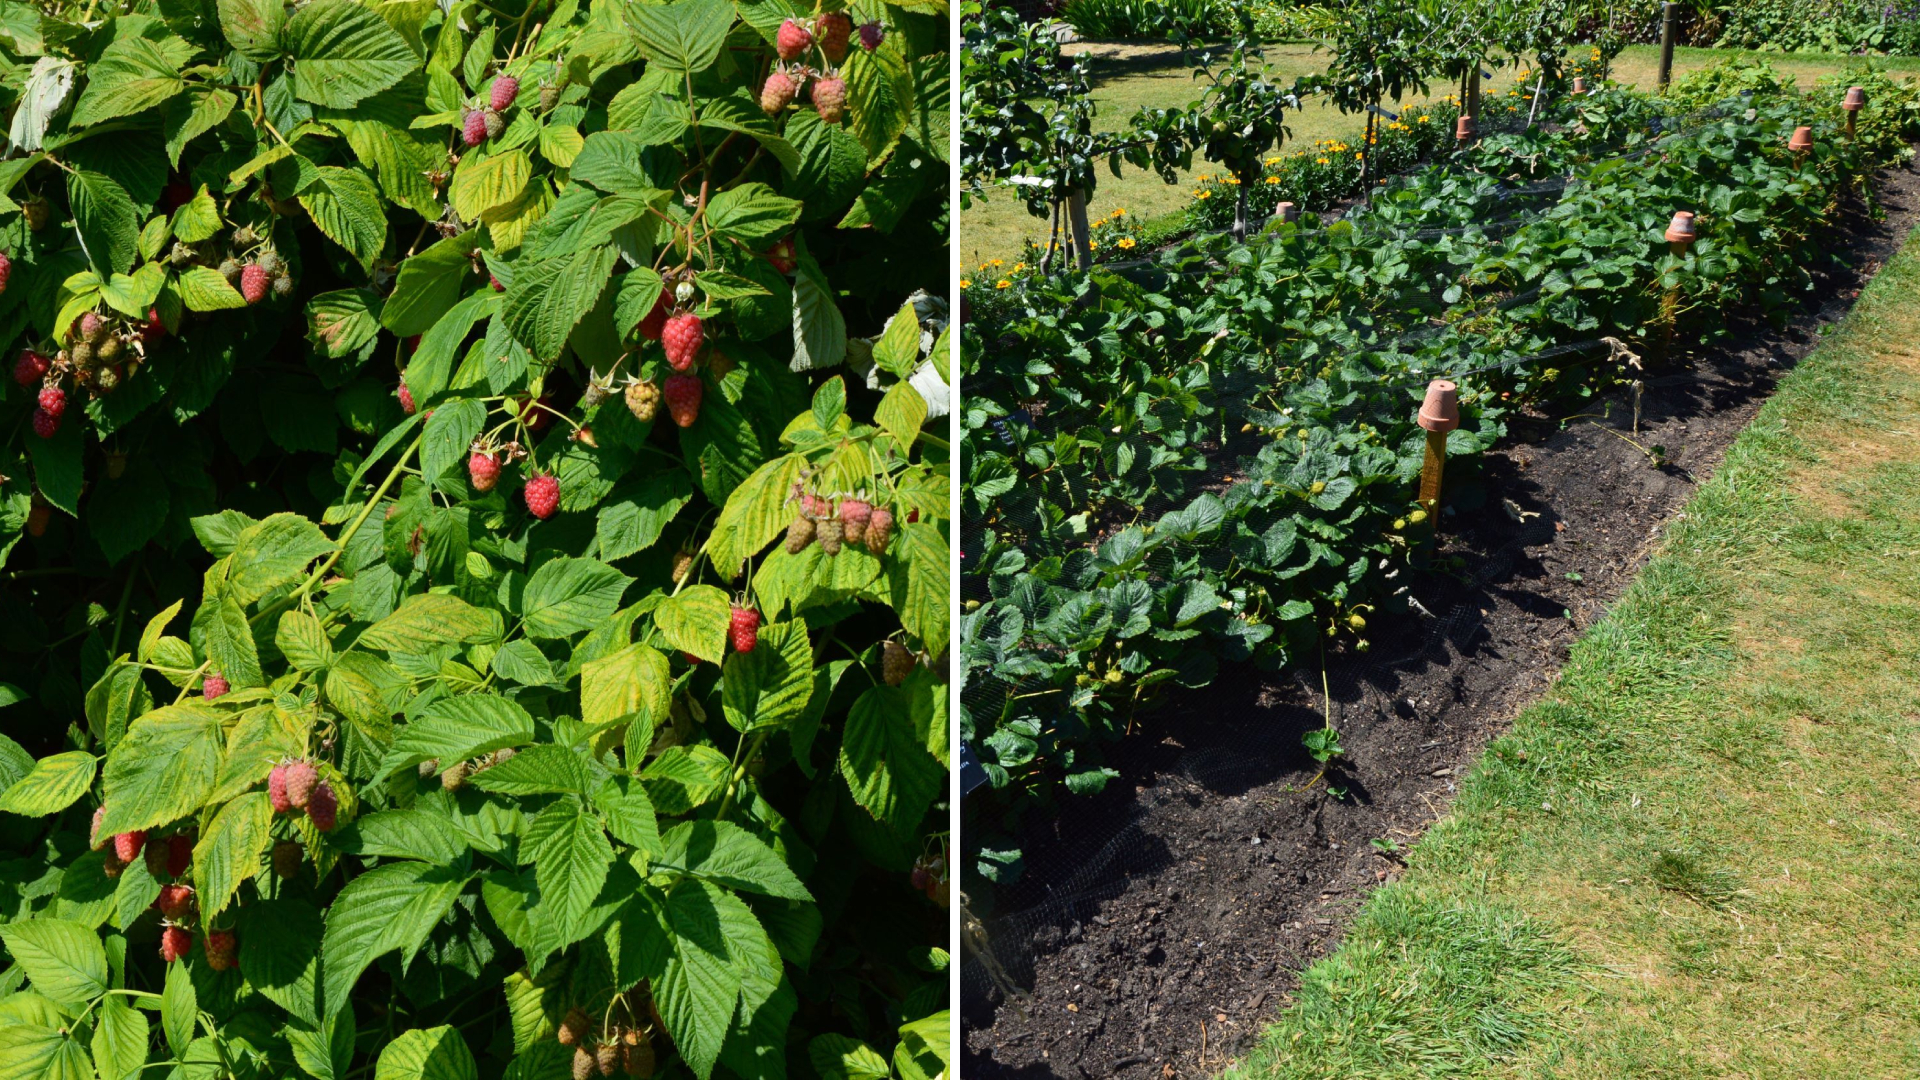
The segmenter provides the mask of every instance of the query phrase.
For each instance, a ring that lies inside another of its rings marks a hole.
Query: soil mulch
[[[1785,370],[1810,352],[1920,219],[1920,173],[1903,168],[1880,175],[1881,221],[1852,210],[1834,232],[1852,239],[1786,329],[1734,319],[1726,339],[1647,372],[1636,434],[1630,392],[1592,401],[1580,417],[1518,417],[1502,446],[1452,475],[1435,567],[1458,555],[1465,568],[1409,575],[1411,596],[1429,617],[1399,617],[1368,654],[1329,657],[1331,708],[1347,754],[1321,783],[1299,737],[1323,723],[1320,671],[1265,673],[1242,668],[1152,716],[1151,733],[1121,744],[1111,762],[1123,774],[1099,797],[1066,801],[1057,817],[1031,820],[1022,843],[1030,880],[1005,890],[987,927],[1011,979],[1031,993],[1022,1003],[995,1000],[974,964],[964,999],[961,1074],[972,1080],[1210,1076],[1238,1056],[1289,999],[1303,969],[1332,950],[1369,889],[1399,873],[1399,861],[1372,841],[1412,842],[1448,808],[1458,778],[1554,677],[1574,640],[1627,588],[1667,524],[1712,472]]]

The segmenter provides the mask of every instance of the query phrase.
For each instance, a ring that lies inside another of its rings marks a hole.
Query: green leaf
[[[610,618],[619,607],[620,599],[632,579],[607,565],[591,559],[560,557],[543,563],[528,581],[521,601],[527,635],[538,638],[559,638],[590,629]]]
[[[119,183],[100,173],[76,168],[67,175],[69,202],[83,247],[95,272],[103,277],[115,272],[125,273],[130,270],[136,257],[139,226],[137,211],[126,191]]]
[[[756,647],[749,653],[736,653],[726,658],[722,691],[724,715],[729,724],[742,733],[787,726],[803,714],[812,691],[813,657],[803,620],[777,622],[760,628]]]
[[[487,417],[487,406],[477,399],[461,399],[438,406],[427,419],[420,454],[422,477],[431,484],[436,483],[450,470],[466,461],[472,444],[480,433]]]
[[[730,579],[739,573],[743,563],[784,532],[795,518],[797,510],[790,501],[793,486],[808,462],[802,455],[789,454],[764,463],[730,493],[703,550],[722,577]]]
[[[669,646],[717,664],[725,658],[732,605],[723,589],[710,585],[699,585],[683,589],[679,594],[665,599],[653,612],[654,622]]]
[[[96,772],[96,761],[93,755],[83,751],[70,751],[45,757],[34,763],[32,770],[0,792],[0,811],[31,817],[41,817],[57,813],[76,801],[90,789]]]
[[[171,219],[171,230],[177,239],[190,243],[196,243],[212,236],[219,231],[222,223],[218,208],[206,185],[201,185],[195,196],[175,210]]]
[[[100,1080],[136,1080],[146,1062],[149,1040],[149,1024],[145,1016],[133,1008],[124,996],[108,996],[101,1000],[99,1021],[92,1036],[91,1049]]]
[[[748,830],[728,822],[692,821],[677,824],[664,835],[662,851],[654,861],[656,866],[671,871],[681,871],[734,889],[791,900],[810,902],[814,899],[791,869],[774,850]]]
[[[377,771],[376,780],[430,758],[449,764],[503,748],[524,746],[533,741],[535,731],[533,718],[520,704],[492,694],[469,694],[435,701],[401,730]]]
[[[182,301],[189,311],[205,312],[248,307],[244,297],[217,270],[207,267],[191,267],[175,279]]]
[[[660,472],[618,484],[598,511],[596,523],[597,554],[602,560],[614,561],[647,549],[659,539],[665,528],[693,496],[692,482],[683,471],[674,470]]]
[[[186,84],[176,66],[153,40],[137,36],[122,36],[115,39],[88,68],[88,83],[74,109],[70,123],[76,127],[91,127],[111,119],[153,108],[184,89]]]
[[[490,290],[468,296],[457,303],[422,335],[419,345],[405,371],[405,379],[416,401],[422,403],[430,401],[447,388],[452,373],[456,354],[460,353],[474,323],[491,316],[499,307],[499,296]]]
[[[198,702],[187,702],[162,707],[135,720],[108,756],[104,777],[105,813],[101,821],[102,832],[119,833],[147,829],[183,818],[200,807],[214,786],[222,755],[222,711]]]
[[[711,66],[717,59],[735,18],[735,7],[726,0],[681,0],[671,5],[630,5],[620,9],[632,29],[643,55],[653,64],[666,71],[698,73]]]
[[[13,960],[27,976],[36,992],[63,1005],[83,1006],[105,993],[108,987],[106,954],[100,938],[94,930],[78,922],[41,917],[0,926],[0,937]]]
[[[642,783],[632,778],[615,776],[608,779],[595,795],[595,805],[606,817],[609,832],[621,842],[633,846],[647,859],[657,857],[662,849],[656,812]]]
[[[794,371],[809,371],[837,366],[844,360],[846,353],[846,332],[845,321],[831,292],[812,270],[803,268],[793,285],[793,327],[794,349],[791,366]]]
[[[413,1029],[404,1032],[381,1049],[374,1073],[374,1080],[478,1080],[478,1070],[471,1052],[458,1029],[451,1026],[441,1026],[430,1029]]]
[[[197,995],[187,962],[168,964],[161,1002],[161,1021],[164,1034],[176,1058],[181,1058],[186,1054],[191,1044],[198,1017]]]
[[[842,70],[848,93],[847,126],[861,141],[868,153],[869,161],[877,161],[889,151],[904,132],[913,115],[916,91],[911,71],[902,52],[901,34],[889,34],[879,49],[869,52],[863,48],[851,51]]]
[[[297,12],[286,27],[286,47],[294,62],[294,92],[299,98],[335,108],[347,108],[390,87],[419,67],[419,60],[403,38],[373,10],[350,0],[317,0]]]
[[[492,620],[484,610],[477,608],[454,596],[443,594],[421,594],[408,597],[398,609],[363,632],[358,641],[361,646],[397,653],[423,653],[435,645],[456,644],[486,635],[493,629]]]
[[[893,1066],[902,1080],[936,1080],[949,1072],[949,1051],[950,1012],[944,1009],[919,1020],[902,1025],[898,1030],[900,1042],[894,1047]]]
[[[368,288],[336,290],[316,295],[307,303],[308,338],[321,355],[337,359],[355,356],[373,342],[379,332],[382,302],[378,294]]]
[[[243,605],[251,604],[277,589],[297,583],[306,576],[308,566],[316,559],[335,550],[335,546],[314,523],[297,514],[281,512],[246,527],[238,535],[228,562],[226,586],[230,595]]]
[[[94,1074],[84,1045],[56,1028],[31,1023],[0,1023],[0,1080],[93,1080]]]
[[[353,1056],[356,1030],[351,1009],[344,1009],[316,1025],[303,1018],[288,1024],[285,1031],[296,1064],[316,1080],[347,1080]]]
[[[898,561],[892,572],[892,602],[904,628],[919,639],[928,654],[937,656],[947,648],[950,629],[948,588],[949,582],[950,549],[946,538],[936,525],[923,521],[904,525],[894,543],[894,556]]]
[[[236,95],[226,90],[192,86],[185,100],[170,101],[162,111],[162,116],[169,164],[178,168],[181,155],[188,144],[224,121],[237,103]]]
[[[809,1043],[808,1052],[809,1061],[822,1080],[889,1080],[892,1074],[888,1060],[868,1045],[850,1037],[837,1034],[822,1034],[814,1037]]]
[[[292,890],[282,890],[282,895],[245,903],[238,910],[239,967],[249,986],[305,1024],[288,1027],[290,1037],[298,1035],[319,1036],[320,1017],[318,993],[319,944],[324,930],[321,914],[309,901],[284,894]],[[308,1063],[326,1060],[324,1036],[306,1039],[312,1057],[301,1050],[301,1039],[293,1038],[296,1055],[312,1075],[325,1076]],[[344,1010],[339,1015],[350,1020],[351,1010]]]
[[[285,24],[285,5],[279,0],[218,0],[218,11],[222,30],[229,43],[244,56],[257,62],[270,61],[279,55],[279,39]]]
[[[523,750],[508,760],[473,774],[470,782],[480,790],[515,796],[584,793],[592,788],[593,778],[583,757],[572,749],[552,744],[540,744]]]
[[[719,232],[739,240],[754,249],[759,249],[786,235],[799,220],[804,204],[797,200],[780,196],[764,183],[752,182],[721,192],[709,201],[706,220]]]
[[[333,658],[331,643],[318,619],[304,611],[288,610],[281,614],[276,628],[275,645],[295,669],[304,672],[319,671],[329,666]]]
[[[667,718],[670,701],[668,690],[672,680],[668,660],[660,652],[642,643],[631,643],[611,655],[586,662],[581,669],[581,719],[589,728],[598,729],[639,713],[650,727]]]
[[[530,160],[524,151],[514,150],[490,156],[471,155],[457,167],[449,188],[449,201],[463,221],[474,222],[490,221],[507,216],[504,212],[513,206],[525,189],[532,173]]]
[[[433,327],[461,298],[472,276],[469,253],[476,249],[478,241],[473,231],[441,240],[401,262],[393,291],[380,311],[381,324],[397,335],[403,337],[421,334]]]
[[[559,798],[547,806],[529,824],[520,849],[521,861],[533,863],[542,903],[561,926],[564,939],[576,940],[585,929],[581,924],[604,886],[614,852],[599,822],[574,798]]]
[[[166,522],[171,507],[170,488],[157,464],[149,460],[136,460],[129,463],[127,471],[119,479],[99,478],[88,500],[89,530],[109,563],[116,564],[159,535]]]
[[[386,218],[379,193],[372,179],[359,169],[326,166],[315,170],[315,176],[299,191],[298,198],[317,228],[351,254],[364,270],[370,270],[373,259],[380,254],[386,238]]]
[[[652,982],[655,1002],[675,1045],[695,1075],[704,1079],[711,1074],[738,1002],[741,977],[733,970],[731,953],[721,925],[721,906],[727,897],[718,887],[699,880],[684,880],[673,886],[660,910],[672,947],[663,973]]]
[[[542,360],[557,360],[577,323],[595,306],[610,280],[617,256],[612,246],[592,246],[567,255],[520,265],[506,293],[503,317],[515,337]]]
[[[470,875],[459,870],[414,862],[396,862],[377,867],[348,882],[329,905],[321,947],[323,980],[323,1015],[332,1016],[347,1005],[350,991],[366,968],[379,956],[398,949],[404,964],[410,961],[471,879]]]
[[[883,685],[870,688],[857,699],[849,712],[839,758],[839,768],[854,799],[873,816],[904,836],[918,822],[937,795],[945,771],[928,752],[916,732],[906,691]]]
[[[890,388],[876,409],[875,418],[880,427],[899,441],[903,452],[909,452],[925,421],[928,410],[925,400],[913,386],[906,382],[898,382]]]
[[[261,869],[262,860],[272,843],[271,831],[273,811],[267,792],[255,791],[240,796],[224,806],[201,835],[193,850],[194,877],[202,919],[209,927],[246,880],[254,877]]]
[[[882,369],[897,378],[906,379],[919,364],[921,331],[918,315],[911,301],[906,301],[889,321],[879,340],[874,343],[873,358]]]

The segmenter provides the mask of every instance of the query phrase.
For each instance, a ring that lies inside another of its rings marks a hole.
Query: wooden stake
[[[1067,207],[1073,238],[1077,266],[1083,270],[1088,269],[1091,265],[1090,231],[1084,194],[1078,188],[1068,193]]]
[[[1661,53],[1658,80],[1658,88],[1662,93],[1669,87],[1671,80],[1675,40],[1676,19],[1678,4],[1669,0],[1663,6],[1663,18],[1661,40]]]
[[[1417,422],[1426,432],[1425,455],[1422,468],[1418,502],[1427,515],[1429,524],[1437,531],[1448,433],[1459,426],[1457,385],[1449,380],[1436,379],[1430,382],[1416,418]]]

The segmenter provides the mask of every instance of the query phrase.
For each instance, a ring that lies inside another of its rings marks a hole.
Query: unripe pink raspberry
[[[208,966],[216,971],[224,971],[232,969],[237,964],[237,945],[234,933],[229,930],[215,930],[208,934],[205,941],[205,950]]]
[[[203,698],[209,701],[216,700],[229,692],[230,684],[224,676],[216,672],[209,672],[203,679]]]
[[[284,763],[274,767],[269,773],[268,788],[271,806],[275,813],[286,813],[291,811],[293,807],[287,791],[286,777],[288,766]]]
[[[760,104],[764,112],[770,116],[777,116],[791,104],[797,94],[798,86],[787,73],[781,70],[775,70],[768,77],[763,86],[760,97]]]
[[[812,93],[814,104],[821,120],[829,124],[839,124],[844,117],[847,98],[847,93],[844,80],[837,76],[830,76],[815,82]]]
[[[790,18],[781,23],[776,35],[776,50],[782,60],[793,61],[803,54],[813,45],[813,35],[797,21]]]
[[[486,140],[487,134],[487,128],[485,114],[480,110],[472,110],[467,113],[463,123],[462,134],[464,144],[470,147],[477,146]]]
[[[533,476],[528,482],[523,492],[524,500],[530,512],[537,518],[544,520],[551,518],[557,510],[560,493],[560,486],[556,476],[548,474]]]
[[[101,831],[101,824],[104,818],[104,804],[95,810],[92,819],[90,834],[90,849],[98,851],[107,846],[112,840],[111,835],[103,837]]]
[[[504,111],[510,107],[516,98],[519,88],[519,80],[510,76],[502,75],[495,78],[490,88],[489,103],[495,111]]]
[[[849,542],[861,542],[873,511],[871,505],[864,500],[849,499],[839,502],[839,515],[843,523],[845,539]]]
[[[10,275],[12,263],[9,255],[0,251],[0,292],[4,292]]]
[[[492,453],[476,450],[471,453],[468,462],[471,483],[476,490],[484,493],[492,490],[496,484],[501,470],[501,466],[498,456]]]
[[[404,380],[398,385],[397,396],[405,414],[410,416],[414,414],[417,409],[409,387]]]
[[[817,22],[819,47],[828,63],[836,66],[843,62],[847,54],[853,27],[849,16],[844,12],[829,12],[820,16]]]
[[[162,932],[160,946],[160,954],[166,963],[171,963],[184,958],[190,953],[193,939],[191,933],[179,926],[167,926]]]
[[[303,809],[307,808],[319,778],[317,771],[311,762],[302,759],[288,763],[285,768],[284,781],[287,800],[293,808]]]
[[[123,863],[130,864],[139,857],[146,841],[147,833],[143,830],[136,830],[115,835],[113,843],[116,857]]]
[[[865,530],[864,542],[869,552],[875,555],[881,555],[888,545],[895,520],[892,512],[884,508],[874,508]]]
[[[241,290],[243,297],[249,305],[258,303],[265,298],[271,285],[271,275],[262,267],[255,263],[250,263],[243,267],[241,274]]]
[[[693,364],[703,339],[703,323],[699,317],[689,312],[675,315],[666,321],[661,340],[669,364],[675,371],[686,372]]]
[[[311,793],[307,808],[308,815],[317,829],[322,832],[330,832],[337,823],[338,800],[330,784],[322,779]]]

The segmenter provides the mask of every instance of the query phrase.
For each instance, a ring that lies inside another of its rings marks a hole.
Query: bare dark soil
[[[1587,403],[1581,419],[1541,416],[1515,421],[1508,441],[1450,480],[1435,568],[1459,555],[1465,569],[1411,576],[1411,594],[1428,616],[1392,620],[1403,632],[1375,639],[1370,654],[1330,658],[1331,709],[1347,755],[1320,783],[1299,738],[1323,722],[1319,671],[1270,674],[1243,668],[1152,717],[1152,735],[1122,745],[1112,763],[1123,775],[1099,797],[1068,801],[1055,819],[1033,821],[1022,844],[1031,880],[1006,890],[986,928],[1010,980],[1031,995],[1011,1003],[992,993],[975,963],[964,994],[962,1076],[977,1078],[1197,1077],[1217,1072],[1239,1054],[1287,1001],[1303,969],[1332,949],[1369,888],[1397,874],[1400,864],[1372,841],[1413,842],[1449,805],[1457,779],[1555,675],[1575,638],[1625,590],[1665,526],[1706,479],[1785,370],[1809,353],[1920,218],[1920,174],[1903,168],[1880,176],[1881,221],[1853,211],[1835,232],[1853,239],[1786,329],[1734,321],[1727,338],[1647,371],[1636,434],[1630,392]],[[1660,463],[1641,448],[1664,447]]]

